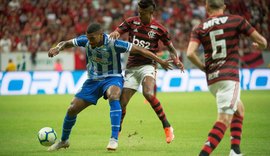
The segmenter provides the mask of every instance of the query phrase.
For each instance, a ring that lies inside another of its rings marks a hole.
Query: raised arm
[[[184,72],[184,66],[182,62],[180,61],[178,56],[177,55],[176,49],[174,47],[172,43],[167,46],[167,47],[169,51],[171,59],[172,59],[174,64],[183,72]]]
[[[171,65],[169,60],[165,61],[161,59],[153,53],[150,51],[144,48],[142,48],[133,44],[130,53],[137,54],[139,54],[148,58],[152,59],[160,64],[162,67],[163,68],[166,70],[171,69],[173,69],[172,65]]]
[[[48,57],[53,57],[59,54],[59,52],[65,49],[69,48],[74,47],[74,45],[72,41],[73,40],[70,40],[66,41],[62,41],[58,43],[56,47],[51,48],[48,52]]]
[[[190,61],[200,69],[203,71],[205,71],[205,67],[204,63],[200,60],[197,54],[197,52],[199,45],[198,43],[194,41],[190,41],[188,47],[187,52],[187,56]]]
[[[267,43],[266,39],[255,30],[255,31],[252,32],[250,36],[253,41],[253,46],[262,50],[266,48],[267,47]]]

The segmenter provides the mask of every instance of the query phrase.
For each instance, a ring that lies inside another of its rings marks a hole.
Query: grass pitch
[[[185,93],[181,92],[179,93],[158,93],[158,97],[162,104],[168,119],[174,128],[176,137],[174,141],[170,144],[166,144],[164,133],[160,122],[149,104],[144,104],[144,99],[142,95],[138,93],[132,98],[129,104],[127,112],[119,142],[119,148],[114,152],[108,152],[106,148],[110,135],[109,107],[107,101],[100,99],[98,105],[89,107],[79,114],[76,125],[74,127],[70,139],[71,145],[69,149],[52,152],[46,152],[47,148],[40,145],[37,138],[37,132],[43,127],[49,126],[54,128],[58,134],[59,139],[61,136],[62,123],[65,114],[73,95],[51,95],[19,96],[0,96],[0,155],[7,156],[12,155],[17,156],[49,156],[63,155],[68,156],[106,156],[110,155],[125,156],[194,156],[198,154],[216,118],[216,107],[214,97],[208,92],[201,92]],[[242,96],[241,98],[244,103],[246,111],[244,122],[242,144],[242,152],[248,156],[270,156],[270,91],[242,91]],[[228,130],[224,138],[212,155],[215,156],[228,156],[230,147],[229,132]]]

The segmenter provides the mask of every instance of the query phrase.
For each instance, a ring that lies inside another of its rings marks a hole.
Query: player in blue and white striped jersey
[[[55,47],[50,49],[48,53],[48,57],[53,57],[63,50],[67,48],[79,46],[81,47],[85,47],[87,56],[88,64],[87,62],[88,79],[84,83],[80,91],[77,92],[68,109],[64,120],[61,140],[48,148],[48,151],[52,151],[69,147],[69,141],[68,141],[71,130],[76,121],[77,114],[90,105],[96,105],[99,98],[103,96],[104,98],[109,100],[110,110],[111,130],[112,131],[109,143],[107,147],[108,150],[116,150],[118,146],[118,134],[120,126],[121,114],[122,112],[119,100],[123,85],[123,79],[120,58],[120,53],[128,53],[139,54],[152,59],[160,64],[165,69],[172,69],[172,67],[168,61],[164,61],[160,59],[153,53],[143,48],[141,48],[126,41],[109,39],[107,34],[104,34],[100,24],[94,23],[88,26],[86,34],[70,40],[61,42]]]

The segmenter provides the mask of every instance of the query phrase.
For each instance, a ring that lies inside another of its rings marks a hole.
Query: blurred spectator
[[[137,0],[76,0],[14,0],[0,0],[0,52],[21,51],[27,50],[32,53],[33,64],[35,64],[35,56],[37,51],[46,51],[56,43],[84,33],[88,23],[96,21],[103,23],[105,32],[112,32],[115,28],[124,19],[131,16],[137,15]],[[202,21],[206,17],[205,4],[205,0],[156,0],[157,6],[155,17],[163,25],[169,30],[176,49],[182,52],[186,51],[190,33],[193,27]],[[270,4],[270,0],[225,0],[227,7],[226,12],[231,13],[238,14],[245,17],[254,27],[270,41],[270,13],[269,8]],[[242,41],[240,48],[245,49],[241,51],[252,51],[252,49],[246,49],[248,43]],[[120,39],[127,40],[127,34]]]
[[[16,71],[16,66],[12,59],[9,59],[8,64],[6,68],[6,72]]]
[[[85,70],[86,68],[86,56],[85,52],[83,52],[81,48],[76,48],[75,51],[74,59],[75,65],[75,70]]]
[[[62,64],[61,65],[61,60],[59,59],[57,59],[54,64],[54,71],[58,71],[59,72],[63,71]]]
[[[4,35],[2,39],[0,39],[0,52],[7,53],[11,52],[11,43],[12,45],[11,40],[9,36],[9,32],[7,30],[6,32],[5,30]]]

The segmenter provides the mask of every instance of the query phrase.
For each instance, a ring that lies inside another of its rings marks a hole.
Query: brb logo
[[[133,42],[132,43],[138,46],[142,47],[146,49],[150,49],[150,42],[145,42],[147,41],[137,39],[136,36],[133,36]]]

